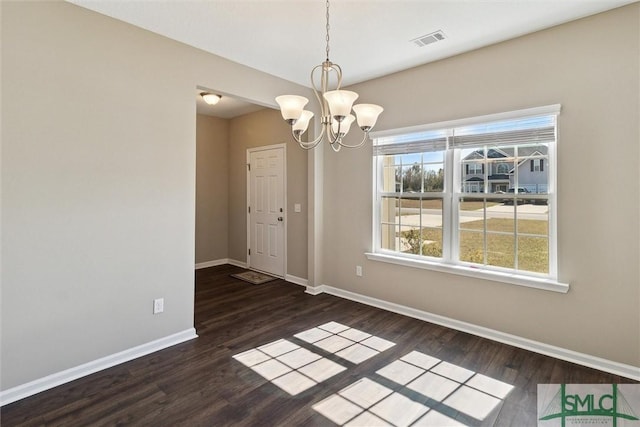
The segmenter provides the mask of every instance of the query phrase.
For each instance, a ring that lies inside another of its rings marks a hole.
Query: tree
[[[443,191],[444,187],[444,171],[441,167],[437,172],[432,170],[426,171],[424,179],[424,191]]]
[[[422,165],[418,163],[414,163],[413,165],[407,168],[400,169],[396,169],[395,179],[397,183],[402,183],[402,192],[427,192],[431,191],[438,192],[443,191],[444,187],[444,171],[441,167],[437,172],[432,170],[423,171]],[[400,191],[399,187],[396,191]]]
[[[418,192],[422,191],[421,185],[422,175],[422,169],[420,163],[415,163],[410,167],[402,170],[402,186],[403,192],[407,192],[412,191]]]

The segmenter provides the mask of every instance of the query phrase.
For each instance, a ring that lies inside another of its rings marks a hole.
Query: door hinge
[[[251,167],[250,163],[248,163],[247,165],[249,172],[251,168]]]
[[[250,206],[248,206],[248,213],[252,212],[250,210]]]
[[[248,249],[248,254],[251,255],[251,251],[252,250]]]

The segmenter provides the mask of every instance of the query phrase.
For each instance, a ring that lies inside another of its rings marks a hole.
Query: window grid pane
[[[542,237],[538,237],[518,236],[518,264],[521,270],[547,274],[549,273],[549,239]]]
[[[444,189],[444,163],[436,163],[432,164],[423,164],[424,173],[423,190],[425,192],[442,192]]]
[[[483,230],[478,231],[460,231],[459,256],[461,261],[477,264],[485,264],[485,234]]]
[[[443,254],[443,233],[442,229],[443,223],[443,203],[442,199],[431,198],[422,200],[421,207],[421,216],[422,230],[421,255],[433,257],[442,258]]]
[[[515,266],[515,238],[514,234],[499,233],[487,233],[487,265],[513,269]]]
[[[399,199],[396,197],[391,197],[383,196],[381,199],[381,206],[380,215],[381,219],[380,236],[380,245],[382,249],[396,251],[398,246],[397,238],[398,236],[399,218],[398,214],[399,208]]]
[[[381,174],[379,223],[381,238],[379,248],[414,257],[435,257],[451,263],[473,264],[501,271],[517,271],[539,275],[555,274],[556,268],[550,269],[550,246],[552,240],[549,183],[550,173],[554,170],[550,153],[555,133],[555,115],[542,119],[535,118],[520,131],[516,119],[512,133],[508,120],[496,128],[489,126],[479,138],[475,138],[476,126],[469,127],[466,134],[456,133],[459,129],[449,129],[445,150],[425,148],[424,152],[408,151],[403,154],[393,154],[391,138],[387,138],[385,151],[377,151]],[[528,138],[539,122],[547,126],[538,133],[544,137]],[[489,130],[499,138],[492,142]],[[453,231],[442,227],[452,225]]]
[[[512,205],[506,202],[500,203],[495,199],[465,197],[459,199],[458,212],[458,220],[459,240],[458,245],[459,261],[475,264],[544,274],[548,273],[549,252],[548,241],[549,228],[548,209],[547,205],[521,205],[519,199]]]
[[[443,219],[443,202],[441,198],[423,198],[424,194],[416,195],[412,194],[408,197],[400,197],[385,195],[381,197],[380,245],[381,249],[402,253],[432,257],[442,257],[443,237],[442,227]]]
[[[398,244],[397,240],[398,232],[398,226],[391,224],[381,224],[381,248],[386,250],[397,251]]]

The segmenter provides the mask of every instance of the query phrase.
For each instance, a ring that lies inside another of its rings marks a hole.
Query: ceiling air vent
[[[414,39],[410,41],[413,42],[418,46],[421,47],[440,41],[445,39],[445,36],[441,29],[432,33]]]

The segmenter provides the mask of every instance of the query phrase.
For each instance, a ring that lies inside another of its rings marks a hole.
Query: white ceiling
[[[345,85],[353,84],[472,50],[631,3],[638,0],[333,0],[330,5],[330,59],[343,68]],[[80,0],[67,0],[73,3],[276,76],[307,86],[311,69],[325,60],[325,1],[320,0]],[[447,39],[420,48],[410,40],[441,29]]]

